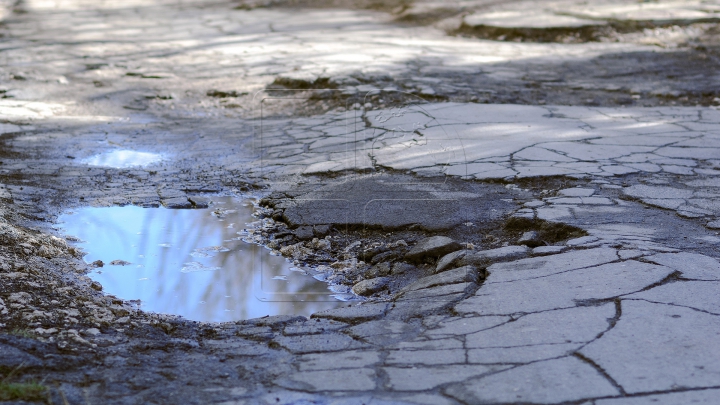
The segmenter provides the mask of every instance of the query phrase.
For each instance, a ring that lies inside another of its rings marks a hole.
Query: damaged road
[[[620,405],[642,403],[712,403],[720,392],[717,340],[720,324],[718,243],[720,152],[715,66],[718,3],[705,1],[636,3],[557,1],[536,2],[538,21],[518,20],[528,2],[388,2],[383,8],[372,2],[252,2],[27,0],[2,7],[0,114],[0,401],[14,403],[423,404],[510,403]],[[218,210],[218,196],[257,197],[256,222],[246,228],[245,238],[289,259],[338,293],[355,297],[342,307],[305,316],[283,315],[218,323],[191,321],[174,315],[145,312],[134,298],[106,295],[73,235],[64,235],[56,222],[60,214],[76,208],[132,205],[154,209]]]

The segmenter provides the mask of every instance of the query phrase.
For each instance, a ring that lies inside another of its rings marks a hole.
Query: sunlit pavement
[[[205,324],[193,339],[171,335],[117,338],[112,327],[83,335],[97,353],[97,363],[57,368],[37,349],[0,342],[0,352],[25,363],[74,403],[248,403],[409,404],[564,403],[604,405],[714,403],[720,395],[720,294],[720,264],[716,259],[720,225],[720,122],[715,31],[720,2],[664,1],[646,3],[553,1],[491,5],[481,1],[447,5],[419,1],[410,7],[375,10],[324,7],[293,9],[283,5],[184,1],[27,1],[3,21],[0,57],[1,197],[39,220],[52,221],[64,207],[125,205],[170,206],[197,194],[239,190],[259,180],[271,190],[286,190],[309,174],[350,173],[349,177],[395,170],[424,178],[450,175],[470,181],[502,181],[508,189],[522,189],[524,183],[559,176],[582,183],[581,187],[549,188],[532,200],[518,202],[513,217],[568,223],[583,228],[589,235],[490,265],[485,283],[459,278],[417,289],[404,298],[317,313],[310,320],[289,316],[241,323]],[[0,314],[25,308],[18,296],[0,290]],[[123,168],[123,153],[143,153],[140,165]],[[134,322],[124,314],[114,314],[111,321]],[[54,332],[40,333],[40,342],[50,342]],[[537,8],[536,19],[523,10]],[[118,165],[107,164],[120,153]]]

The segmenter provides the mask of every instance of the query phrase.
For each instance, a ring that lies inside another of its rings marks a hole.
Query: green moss
[[[28,338],[36,338],[36,335],[32,331],[25,329],[16,328],[9,332],[9,334],[21,337]]]
[[[529,231],[537,231],[542,241],[553,243],[589,235],[586,231],[580,228],[565,224],[536,219],[530,219],[513,217],[506,220],[505,227],[506,231],[521,233]]]
[[[31,401],[45,400],[47,388],[39,383],[35,382],[27,383],[14,383],[0,382],[0,401],[20,400]]]

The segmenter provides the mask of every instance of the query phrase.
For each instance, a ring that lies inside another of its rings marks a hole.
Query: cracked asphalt
[[[0,2],[0,338],[0,384],[39,382],[46,388],[39,396],[0,397],[2,403],[99,404],[173,403],[224,404],[538,404],[614,405],[716,403],[720,395],[720,261],[720,127],[717,36],[720,2],[699,0],[638,2],[554,0],[542,1],[361,1],[26,0]],[[141,311],[133,298],[105,294],[71,235],[63,235],[56,223],[59,214],[79,207],[126,205],[204,210],[216,195],[261,197],[248,239],[315,271],[338,292],[359,296],[347,306],[304,316],[283,315],[221,323],[206,323]],[[92,156],[127,150],[157,154],[160,161],[126,168],[92,165]]]

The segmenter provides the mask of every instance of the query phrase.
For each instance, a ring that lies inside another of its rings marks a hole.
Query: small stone
[[[476,283],[467,282],[463,283],[450,284],[415,290],[403,293],[397,300],[418,300],[439,299],[436,297],[441,297],[449,295],[454,295],[459,293],[463,293],[470,288],[476,287]],[[439,298],[446,300],[445,298]]]
[[[173,198],[162,199],[162,203],[166,208],[171,209],[182,209],[191,208],[194,206],[187,197],[175,197]]]
[[[313,239],[314,235],[313,228],[310,226],[299,226],[294,232],[295,235],[298,239],[303,240],[309,240]]]
[[[589,244],[595,242],[599,241],[599,238],[594,236],[585,236],[583,237],[575,238],[567,241],[566,244],[568,246],[580,246]]]
[[[323,237],[329,234],[331,229],[331,225],[315,225],[314,228],[314,232],[315,236],[319,237]]]
[[[389,304],[385,303],[370,303],[328,310],[312,314],[311,319],[317,318],[334,320],[342,322],[361,322],[377,318],[385,314],[388,308]]]
[[[124,266],[129,265],[132,263],[122,260],[121,260],[117,259],[119,260],[114,260],[109,263],[109,265],[118,266]]]
[[[529,255],[531,249],[526,246],[507,246],[505,247],[475,252],[470,252],[460,259],[455,265],[460,266],[473,265],[480,268],[486,267],[492,263],[509,261],[523,258]]]
[[[564,246],[540,246],[538,247],[537,247],[532,250],[532,254],[537,256],[561,253],[567,248]]]
[[[385,277],[378,277],[375,278],[364,280],[354,285],[352,289],[353,293],[360,296],[366,296],[371,295],[383,289],[387,285],[391,278]]]
[[[373,266],[365,272],[365,278],[373,278],[386,276],[391,273],[391,268],[388,262],[383,262]]]
[[[103,287],[102,286],[99,282],[95,281],[93,281],[90,285],[91,288],[97,291],[102,291]]]
[[[404,256],[409,260],[414,261],[418,261],[426,257],[439,257],[458,250],[462,249],[462,245],[459,243],[448,237],[442,236],[434,236],[422,240]]]
[[[101,260],[97,260],[93,262],[90,265],[97,268],[102,267],[104,266],[104,262]]]
[[[91,328],[84,330],[82,333],[87,336],[96,336],[100,334],[101,333],[99,329],[95,328]]]
[[[371,259],[370,264],[374,264],[387,261],[391,261],[399,258],[400,254],[398,252],[392,251],[388,251],[376,255]]]
[[[210,199],[206,197],[195,196],[191,196],[187,198],[192,204],[194,208],[201,209],[208,208],[210,204],[211,200]]]
[[[402,289],[401,292],[411,291],[436,286],[468,282],[477,283],[479,278],[478,271],[476,267],[469,265],[430,276],[422,278]]]
[[[464,257],[469,252],[466,250],[460,250],[448,254],[442,257],[438,262],[434,273],[439,273],[452,268],[457,262]]]
[[[404,262],[398,262],[393,265],[391,269],[391,274],[394,275],[404,274],[415,269],[415,266],[412,265]]]
[[[535,231],[528,231],[523,234],[517,241],[518,244],[527,246],[532,248],[537,247],[542,245],[544,243],[540,239],[539,233]]]
[[[382,246],[377,246],[369,248],[363,250],[361,254],[360,259],[366,262],[371,262],[374,257],[379,254],[386,252],[388,249],[387,247],[380,245]]]

